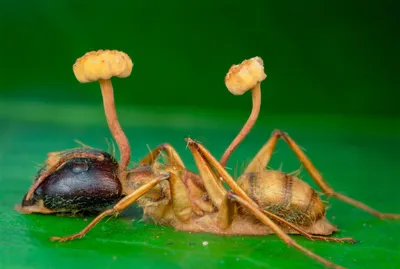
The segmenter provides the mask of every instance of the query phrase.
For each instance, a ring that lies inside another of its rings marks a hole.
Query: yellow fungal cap
[[[254,57],[244,61],[238,65],[232,65],[225,77],[225,84],[228,89],[232,94],[237,95],[241,95],[253,88],[260,82],[264,80],[267,76],[264,71],[263,60],[259,57]]]
[[[76,77],[79,82],[84,83],[100,80],[110,79],[112,77],[116,77],[123,78],[128,77],[131,73],[133,66],[132,60],[130,58],[126,53],[120,51],[114,50],[99,50],[97,51],[92,51],[87,53],[83,56],[77,59],[73,67],[73,71]]]

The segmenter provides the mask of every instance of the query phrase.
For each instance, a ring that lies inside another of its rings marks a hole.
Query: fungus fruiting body
[[[247,121],[239,133],[226,150],[221,158],[220,163],[225,166],[231,154],[249,132],[254,125],[259,114],[261,105],[261,91],[260,84],[267,76],[264,71],[264,67],[263,60],[259,57],[254,57],[244,61],[240,64],[231,66],[225,78],[225,85],[232,94],[237,95],[241,95],[250,90],[252,94],[252,111]]]
[[[89,52],[77,60],[73,66],[73,71],[78,81],[82,83],[87,83],[95,81],[99,81],[102,94],[105,113],[108,125],[113,136],[119,148],[120,152],[119,171],[120,179],[123,180],[126,176],[126,169],[129,163],[131,152],[129,142],[120,125],[117,116],[114,99],[114,92],[111,80],[112,77],[126,78],[130,75],[133,67],[133,64],[131,59],[126,53],[115,50],[100,50]]]

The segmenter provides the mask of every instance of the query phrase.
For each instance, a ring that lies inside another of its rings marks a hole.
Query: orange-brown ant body
[[[353,238],[333,238],[328,236],[337,231],[337,227],[330,223],[325,216],[325,207],[318,194],[306,183],[295,176],[278,171],[266,170],[278,139],[283,138],[324,193],[330,197],[334,197],[360,208],[380,218],[400,219],[400,215],[380,213],[362,203],[334,191],[327,183],[305,154],[289,135],[281,131],[274,131],[270,138],[246,168],[243,174],[235,181],[224,167],[229,157],[253,126],[258,115],[261,103],[261,93],[260,84],[266,77],[262,60],[258,56],[231,67],[225,79],[226,86],[233,94],[240,95],[251,89],[253,100],[253,110],[246,124],[218,162],[202,144],[190,139],[186,140],[200,174],[187,170],[182,160],[172,146],[164,144],[151,151],[136,167],[128,168],[130,157],[130,147],[127,139],[119,124],[116,114],[110,77],[126,77],[130,75],[133,65],[128,55],[118,51],[101,51],[86,53],[74,64],[74,72],[78,80],[82,83],[99,80],[102,91],[106,117],[111,132],[119,147],[121,158],[118,163],[110,154],[103,151],[89,148],[82,148],[50,153],[45,165],[39,172],[21,204],[16,207],[21,213],[40,213],[47,214],[63,212],[74,213],[89,210],[97,210],[113,204],[113,208],[104,211],[99,215],[79,233],[64,237],[51,237],[52,240],[62,242],[81,238],[101,220],[106,216],[117,215],[135,202],[143,209],[145,214],[160,224],[171,226],[178,230],[194,232],[207,232],[220,235],[265,235],[274,233],[286,243],[325,265],[332,268],[344,268],[321,257],[296,243],[288,234],[300,234],[311,240],[316,239],[337,242],[354,242]],[[158,162],[158,156],[164,151],[169,160],[165,163]],[[227,191],[221,182],[226,182],[231,189]]]

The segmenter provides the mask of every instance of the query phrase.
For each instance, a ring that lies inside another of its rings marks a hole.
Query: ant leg
[[[212,165],[231,188],[234,192],[238,194],[241,198],[246,200],[254,206],[259,207],[237,184],[231,177],[217,160],[212,156],[210,152],[201,145],[192,140],[188,139],[189,148],[190,148],[194,156],[201,156],[197,158],[203,159],[203,163],[208,161]],[[265,210],[262,210],[265,214],[279,222],[296,231],[300,234],[311,240],[315,239],[320,240],[336,242],[343,242],[348,241],[353,243],[355,239],[351,238],[333,238],[321,236],[311,235],[295,225],[272,213]],[[268,145],[273,145],[274,141],[270,138]],[[208,168],[210,164],[208,166],[204,165],[203,167]],[[264,159],[264,160],[269,159],[269,157]],[[268,152],[267,150],[263,152]]]
[[[278,138],[281,137],[285,140],[291,149],[292,149],[313,179],[323,191],[328,196],[336,198],[363,210],[381,219],[400,219],[400,214],[392,214],[382,213],[372,208],[361,202],[339,193],[338,193],[331,187],[329,185],[309,159],[303,151],[289,135],[279,130],[273,131],[273,136]]]
[[[233,202],[229,200],[227,196],[227,192],[223,185],[221,180],[216,174],[210,165],[210,163],[202,156],[200,152],[193,147],[192,140],[188,138],[188,144],[194,158],[195,162],[208,195],[214,205],[218,210],[218,224],[220,228],[224,229],[228,228],[231,224],[233,219],[236,212],[236,208]]]
[[[85,236],[88,232],[106,216],[118,215],[122,211],[134,203],[138,199],[145,194],[161,181],[169,178],[170,174],[165,174],[157,177],[145,184],[140,187],[135,191],[121,199],[113,208],[106,210],[99,215],[83,229],[78,233],[69,236],[63,237],[51,237],[49,240],[62,242],[69,241],[76,239],[80,239]]]
[[[277,224],[276,224],[269,218],[257,207],[251,203],[230,191],[228,194],[228,198],[239,203],[243,206],[250,210],[259,220],[273,230],[277,235],[280,238],[289,246],[291,246],[295,248],[310,257],[318,261],[328,267],[338,269],[342,269],[344,268],[325,259],[300,245],[285,233],[281,229]]]
[[[343,268],[328,261],[298,244],[290,237],[275,223],[261,211],[256,203],[250,198],[247,195],[236,183],[228,173],[209,151],[200,144],[190,139],[186,139],[189,147],[195,157],[196,163],[201,164],[201,169],[199,169],[204,175],[216,173],[212,170],[212,166],[220,176],[220,181],[223,180],[231,187],[232,191],[228,192],[225,191],[225,197],[231,200],[238,202],[249,209],[258,219],[266,225],[281,239],[288,245],[294,247],[308,256],[320,262],[329,267],[339,269],[343,269]],[[217,184],[221,184],[218,180]]]
[[[161,151],[164,151],[167,155],[170,163],[174,166],[179,166],[183,168],[185,168],[184,164],[182,160],[175,149],[170,145],[170,144],[166,143],[157,147],[153,150],[145,157],[140,161],[140,164],[149,164],[149,165],[153,164],[158,157],[161,153]]]
[[[183,181],[182,175],[184,173],[181,168],[171,167],[166,170],[170,173],[169,179],[171,195],[172,207],[175,215],[180,221],[184,222],[190,219],[192,215],[193,208],[188,189]]]
[[[171,165],[168,170],[171,174],[170,178],[172,202],[175,215],[176,215],[179,220],[184,221],[188,220],[191,216],[192,211],[192,207],[187,188],[177,173],[185,174],[184,168],[185,168],[184,164],[182,160],[175,149],[168,143],[165,143],[160,145],[153,150],[138,163],[144,165],[152,165],[163,151],[165,152]]]
[[[224,168],[206,148],[199,143],[189,138],[186,139],[186,140],[191,151],[193,155],[202,160],[203,162],[208,164],[202,167],[208,168],[212,166],[215,168],[216,172],[220,175],[219,180],[219,184],[222,186],[221,180],[222,182],[224,179],[231,189],[237,194],[248,201],[254,203],[254,201],[249,197],[247,195],[240,187]]]
[[[203,199],[205,192],[204,185],[201,178],[185,169],[184,163],[180,157],[175,149],[168,143],[165,143],[160,145],[153,150],[139,162],[139,164],[146,165],[152,165],[156,160],[162,152],[165,152],[171,165],[170,168],[175,169],[182,174],[185,182],[184,181],[184,185],[181,180],[176,180],[175,186],[170,179],[172,190],[170,191],[181,194],[178,196],[181,196],[184,192],[185,194],[184,200],[186,200],[186,193],[190,192],[191,199],[193,203],[192,205],[192,209],[197,215],[201,215],[204,213],[201,211],[212,212],[214,209],[213,205],[208,201],[204,201]],[[180,220],[184,221],[189,218],[189,215],[178,209],[179,206],[175,207],[174,205],[175,214],[178,218],[179,214],[177,211],[181,212],[182,216]],[[184,208],[187,208],[187,202],[183,201],[178,203]],[[180,200],[177,196],[172,195],[172,198]],[[170,169],[171,174],[175,174],[176,171]],[[182,188],[185,187],[185,190]],[[188,210],[184,211],[187,212]]]
[[[267,166],[270,160],[276,146],[276,144],[280,136],[274,133],[273,133],[266,143],[265,144],[249,164],[246,169],[244,173],[245,174],[253,172],[257,173],[263,171]]]
[[[262,212],[271,218],[284,225],[296,231],[301,235],[305,237],[310,240],[320,240],[330,242],[338,242],[336,243],[346,242],[355,243],[354,239],[350,237],[343,238],[339,238],[323,236],[313,235],[306,232],[300,228],[295,225],[276,215],[268,211],[264,210],[262,210]]]
[[[87,158],[96,159],[100,161],[104,161],[104,157],[102,154],[98,154],[85,152],[73,152],[63,155],[62,153],[64,152],[54,152],[48,154],[49,156],[46,162],[49,166],[49,170],[48,168],[33,184],[28,191],[26,196],[25,199],[28,200],[30,199],[33,193],[42,182],[50,175],[59,168],[66,162],[72,159],[77,158]]]

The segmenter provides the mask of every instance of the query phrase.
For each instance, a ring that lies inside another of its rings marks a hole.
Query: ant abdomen
[[[325,207],[318,194],[305,182],[294,176],[279,171],[269,170],[265,170],[257,173],[249,173],[242,176],[237,182],[243,189],[261,208],[277,215],[292,223],[304,226],[308,226],[314,223],[320,219],[325,215]]]
[[[49,211],[48,213],[65,212],[69,213],[86,212],[91,212],[102,209],[113,204],[121,198],[122,188],[117,174],[118,164],[114,157],[107,153],[99,150],[85,148],[71,150],[50,154],[45,166],[39,172],[35,178],[35,182],[47,171],[56,160],[68,155],[81,157],[73,157],[60,164],[59,168],[46,177],[43,181],[34,191],[30,199],[26,200],[26,194],[24,197],[21,206],[22,211],[36,212]],[[99,156],[99,158],[93,158],[93,156]]]

